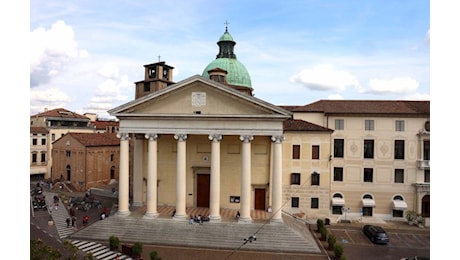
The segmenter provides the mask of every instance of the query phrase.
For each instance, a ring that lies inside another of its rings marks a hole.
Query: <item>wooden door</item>
[[[265,210],[265,200],[266,196],[265,191],[266,191],[265,189],[257,188],[255,190],[255,209],[258,210]]]
[[[196,174],[197,178],[196,205],[198,207],[209,207],[210,187],[210,174]]]

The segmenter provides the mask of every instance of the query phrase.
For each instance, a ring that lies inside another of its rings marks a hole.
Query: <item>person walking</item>
[[[68,228],[70,225],[70,220],[71,222],[70,218],[66,218],[66,223]]]
[[[73,216],[72,215],[71,222],[72,227],[75,227],[76,218],[77,217]]]

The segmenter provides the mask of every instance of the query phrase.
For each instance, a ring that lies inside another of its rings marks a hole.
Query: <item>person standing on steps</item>
[[[70,220],[71,222],[70,218],[66,218],[66,223],[68,228],[70,225]]]

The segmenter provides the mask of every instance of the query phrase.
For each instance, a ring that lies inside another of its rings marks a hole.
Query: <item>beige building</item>
[[[55,175],[64,180],[67,184],[71,186],[73,191],[86,191],[93,187],[97,187],[101,185],[105,185],[112,180],[118,180],[118,175],[120,148],[120,140],[115,133],[73,133],[69,132],[53,143],[52,155],[53,159],[53,170]]]
[[[59,108],[51,110],[47,110],[41,113],[30,116],[31,137],[30,162],[31,166],[30,173],[31,177],[36,176],[41,179],[55,179],[60,176],[53,175],[52,166],[52,158],[51,153],[52,147],[52,143],[68,132],[86,132],[90,133],[95,131],[94,127],[91,125],[90,118],[81,115],[62,108]],[[41,151],[39,156],[40,160],[34,162],[34,157],[38,157],[37,149],[38,139],[34,132],[37,127],[45,129],[47,132],[45,137],[42,132],[39,141],[42,147],[44,142],[46,145],[46,150]]]
[[[430,116],[430,101],[336,100],[321,100],[304,106],[291,109],[295,119],[305,120],[334,130],[330,140],[331,159],[330,164],[330,212],[332,217],[343,219],[352,219],[372,217],[390,220],[402,220],[408,210],[413,210],[425,217],[430,217],[430,130],[429,126]]]

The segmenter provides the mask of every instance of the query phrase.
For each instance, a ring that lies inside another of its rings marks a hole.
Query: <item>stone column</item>
[[[242,166],[241,181],[240,214],[239,222],[253,222],[250,215],[251,195],[251,141],[253,140],[253,136],[245,135],[239,137],[242,142]]]
[[[118,206],[118,210],[117,215],[126,216],[130,214],[129,207],[129,133],[118,133],[117,135],[120,139],[120,159],[119,182],[119,191]]]
[[[177,134],[173,137],[177,140],[177,160],[176,183],[176,203],[175,214],[173,218],[176,219],[181,220],[186,218],[186,144],[187,134]]]
[[[222,139],[222,135],[209,135],[209,140],[213,141],[212,142],[211,153],[211,165],[210,188],[210,217],[209,215],[211,221],[217,221],[221,220],[220,211],[220,142]]]
[[[281,209],[282,205],[282,142],[285,138],[282,136],[272,136],[273,146],[273,174],[272,187],[273,191],[272,193],[273,197],[272,202],[273,203],[272,208],[273,212],[271,218],[271,222],[276,223],[282,223]]]
[[[134,139],[133,160],[132,191],[132,206],[137,207],[143,207],[143,173],[143,162],[144,158],[143,154],[144,150],[143,144],[144,140],[144,135],[136,134]]]
[[[157,142],[158,134],[146,134],[145,137],[148,141],[148,151],[147,186],[147,208],[145,213],[144,218],[156,218],[159,214],[157,211]]]

